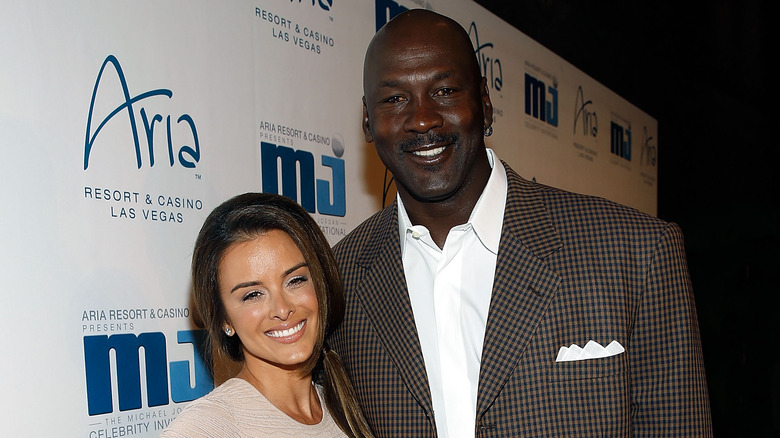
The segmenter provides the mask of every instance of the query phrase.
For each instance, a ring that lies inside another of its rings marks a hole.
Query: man
[[[456,22],[432,12],[418,9],[401,14],[376,33],[367,50],[364,69],[363,130],[396,181],[398,200],[363,223],[334,247],[343,276],[347,303],[345,320],[328,342],[341,355],[368,420],[378,437],[530,436],[711,436],[709,406],[696,316],[679,227],[601,199],[572,194],[524,180],[485,147],[484,137],[492,132],[492,109],[485,78],[481,77],[468,34]],[[591,341],[587,349],[595,358],[576,354]]]

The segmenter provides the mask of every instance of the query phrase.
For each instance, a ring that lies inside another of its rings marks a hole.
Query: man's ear
[[[373,143],[373,136],[371,132],[370,126],[370,122],[367,108],[366,103],[365,97],[362,98],[363,106],[363,112],[362,127],[364,134],[366,143]]]
[[[482,77],[481,86],[481,96],[483,113],[483,117],[484,127],[487,128],[491,126],[493,122],[493,108],[492,103],[489,96],[489,92],[487,84],[487,79],[484,77]]]

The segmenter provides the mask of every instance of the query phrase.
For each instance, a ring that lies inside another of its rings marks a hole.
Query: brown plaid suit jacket
[[[711,436],[711,420],[697,319],[679,227],[602,199],[578,195],[526,181],[508,167],[508,195],[481,363],[475,437],[548,437]],[[347,308],[344,322],[329,339],[330,345],[341,355],[370,424],[378,437],[432,437],[436,435],[430,392],[402,266],[397,223],[397,204],[392,204],[364,222],[334,247],[344,280]],[[581,347],[591,339],[605,346],[615,339],[625,347],[625,353],[602,359],[555,363],[559,348],[575,343]]]

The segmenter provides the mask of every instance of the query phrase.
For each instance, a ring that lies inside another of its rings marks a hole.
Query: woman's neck
[[[247,362],[237,376],[251,384],[276,407],[293,419],[301,423],[310,425],[317,424],[322,420],[322,408],[319,397],[313,384],[311,375],[301,376],[298,372],[271,366],[256,366]]]

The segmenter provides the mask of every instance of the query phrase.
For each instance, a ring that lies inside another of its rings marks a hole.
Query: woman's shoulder
[[[266,437],[341,437],[345,436],[335,423],[323,403],[323,419],[318,425],[305,425],[297,422],[277,408],[249,383],[241,379],[233,378],[224,383],[205,396],[190,403],[168,427],[159,438]],[[322,401],[322,387],[316,387]]]
[[[237,408],[242,410],[243,404],[248,403],[255,404],[258,393],[250,384],[240,379],[234,378],[228,380],[208,394],[188,404],[161,434],[160,438],[172,438],[187,437],[191,438],[224,437],[240,436],[237,418],[244,414],[235,412]]]

